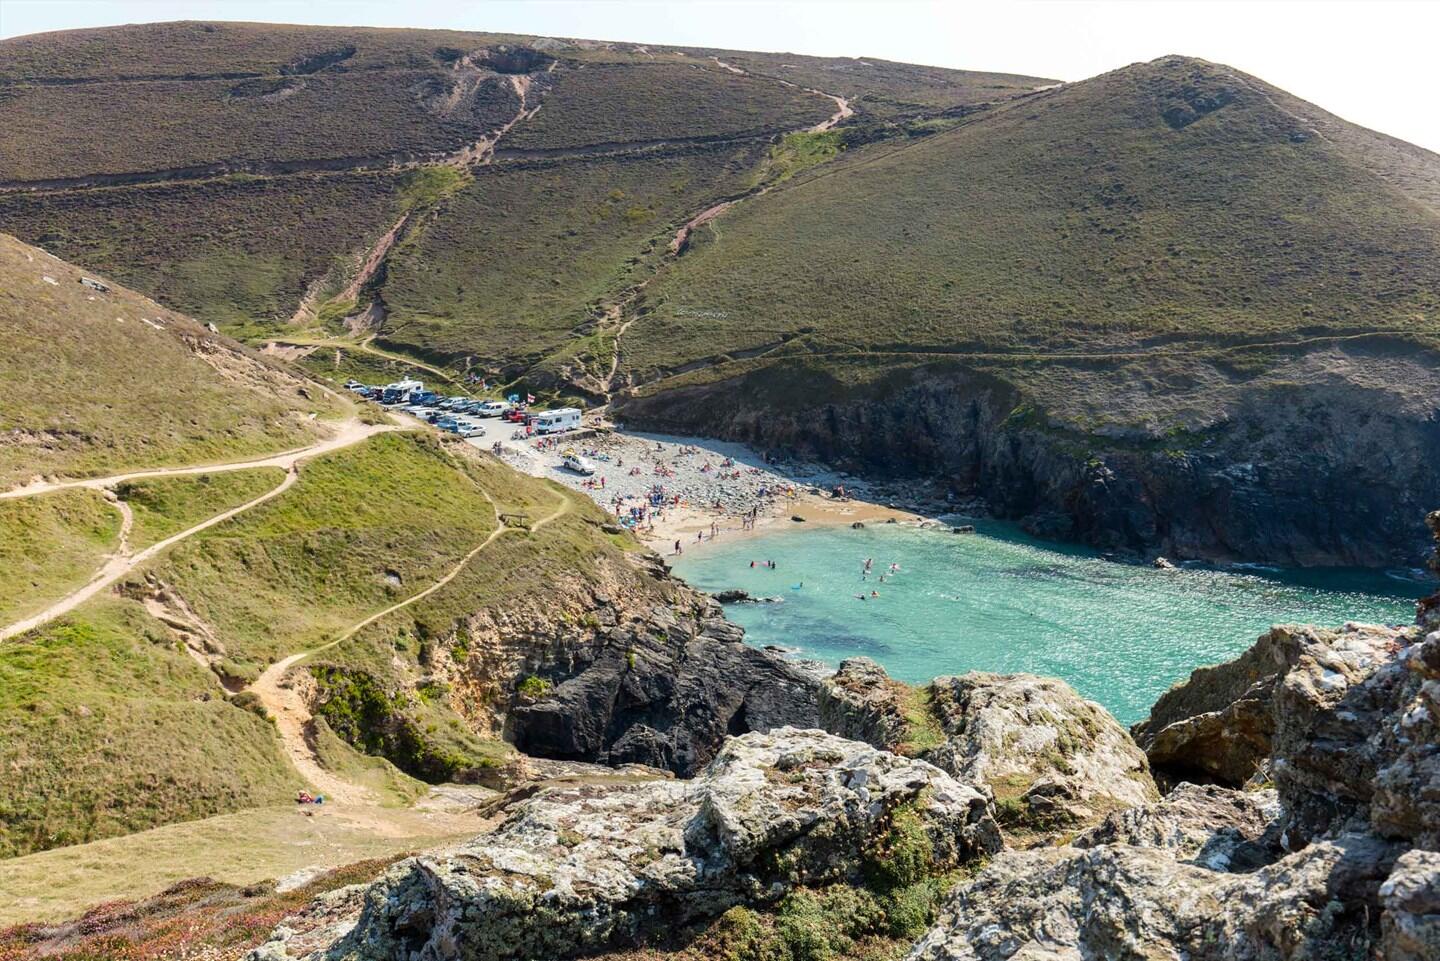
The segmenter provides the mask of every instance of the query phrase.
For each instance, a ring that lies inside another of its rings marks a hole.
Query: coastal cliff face
[[[358,747],[387,757],[401,769],[428,781],[459,780],[502,786],[524,779],[528,757],[561,761],[643,765],[689,777],[710,761],[727,737],[786,726],[816,727],[821,678],[776,654],[744,644],[744,630],[726,620],[718,602],[676,580],[654,554],[635,552],[621,564],[597,563],[588,577],[551,577],[544,593],[516,595],[464,615],[428,639],[415,665],[392,656],[389,673],[375,671],[373,660],[320,663],[311,669],[317,683],[304,685],[313,710]],[[441,705],[471,733],[495,744],[506,742],[521,754],[483,767],[447,762],[445,749],[412,708]]]
[[[1440,422],[1422,392],[1436,386],[1436,373],[1418,363],[1335,353],[1298,358],[1290,367],[1250,380],[1217,369],[1105,371],[1115,389],[1106,393],[1095,370],[1048,371],[1033,384],[950,363],[898,370],[858,388],[785,362],[734,380],[665,390],[627,400],[618,413],[632,427],[722,436],[878,478],[921,477],[946,484],[959,495],[983,497],[999,517],[1018,520],[1037,536],[1078,541],[1121,554],[1311,566],[1417,566],[1426,550],[1426,534],[1417,520],[1440,496],[1440,477],[1428,468],[1440,458]],[[1385,383],[1364,373],[1370,364],[1400,378]]]

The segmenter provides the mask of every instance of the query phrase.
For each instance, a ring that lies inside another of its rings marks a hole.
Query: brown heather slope
[[[557,283],[528,276],[509,286],[535,336],[497,357],[488,350],[498,319],[474,315],[466,297],[447,303],[447,290],[395,297],[410,330],[393,345],[455,358],[474,354],[504,363],[575,353],[565,334],[590,322],[589,302],[628,283],[626,262],[713,202],[743,187],[776,134],[821,124],[838,109],[810,72],[831,69],[845,75],[844,96],[906,96],[932,113],[1018,95],[1047,81],[880,63],[853,77],[854,60],[804,58],[807,75],[787,78],[781,64],[747,75],[724,69],[704,51],[478,33],[182,22],[43,34],[0,42],[0,222],[23,239],[99,269],[252,341],[280,332],[304,299],[316,307],[344,292],[375,243],[415,204],[414,166],[445,164],[467,171],[488,158],[475,145],[496,139],[498,166],[545,164],[560,176],[579,163],[581,187],[555,205],[530,206],[531,174],[479,186],[448,210],[442,191],[418,190],[461,237],[480,193],[488,220],[508,208],[511,183],[526,214],[499,225],[513,241],[535,249],[551,246],[584,265]],[[596,167],[591,154],[648,152],[652,166],[674,155],[679,172],[658,175],[649,187],[662,198],[619,203],[613,226],[597,222],[634,189],[615,159]],[[452,258],[443,243],[426,251],[439,275],[474,271],[475,253],[463,248]],[[697,175],[685,154],[700,148],[737,155]],[[512,258],[504,242],[487,246],[497,261],[481,270],[509,274],[529,253]],[[430,219],[414,217],[395,249],[421,241]],[[857,118],[877,121],[890,114],[856,101]],[[388,296],[364,289],[360,305]]]

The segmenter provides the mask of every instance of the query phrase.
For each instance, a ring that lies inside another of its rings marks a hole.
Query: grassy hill
[[[853,465],[939,475],[1043,531],[1128,550],[1315,563],[1409,563],[1424,540],[1415,506],[1440,493],[1412,461],[1386,475],[1373,465],[1384,450],[1426,451],[1440,311],[1440,157],[1353,125],[1224,65],[1171,56],[1076,83],[878,61],[478,34],[186,23],[55,34],[6,42],[0,113],[34,164],[0,189],[0,217],[23,237],[97,265],[249,341],[298,345],[310,370],[328,375],[422,363],[454,379],[474,368],[549,394],[617,401],[634,422],[723,433]],[[47,100],[91,88],[112,109],[86,115],[98,143],[130,141],[136,118],[168,110],[195,138],[174,138],[150,170],[127,158],[101,159],[105,177],[73,180],[81,147],[36,124]],[[1374,499],[1344,530],[1322,524],[1312,504],[1346,500],[1316,478],[1369,491]],[[331,130],[353,96],[377,101],[363,144]],[[920,440],[908,447],[868,440],[899,422]],[[183,50],[158,67],[136,53],[153,40]],[[1235,465],[1262,465],[1272,476],[1224,473]],[[217,136],[232,115],[242,137]]]
[[[95,276],[7,235],[0,235],[0,338],[7,347],[0,355],[0,381],[7,399],[0,411],[0,489],[17,485],[37,475],[81,476],[177,464],[220,461],[303,446],[322,435],[324,425],[309,418],[338,412],[333,402],[289,372],[188,318],[110,282],[103,292],[81,282]]]
[[[579,306],[626,279],[617,269],[748,176],[776,135],[821,123],[837,110],[828,93],[888,98],[855,103],[858,115],[871,121],[968,108],[1023,94],[1049,81],[879,62],[758,56],[752,71],[720,66],[727,52],[473,33],[186,22],[43,34],[0,42],[0,154],[22,158],[0,177],[0,220],[21,237],[151,292],[163,302],[255,341],[280,332],[310,293],[322,302],[345,291],[371,246],[408,211],[439,205],[438,217],[414,217],[405,230],[423,234],[433,218],[442,237],[423,245],[438,271],[479,266],[505,279],[496,284],[527,305],[554,299],[537,337],[489,349],[499,310],[478,312],[469,296],[428,291],[418,298],[403,279],[394,295],[410,332],[396,334],[398,346],[527,363],[576,350],[559,335],[592,320]],[[415,194],[414,177],[428,165],[474,164],[497,134],[494,170],[518,166],[514,176],[482,178],[451,206]],[[619,205],[620,228],[587,229],[620,192],[636,194],[635,176],[652,178],[645,192],[664,196]],[[591,154],[661,153],[629,173],[592,164]],[[474,217],[492,218],[513,207],[525,215],[496,225],[482,248],[467,235]],[[555,203],[535,194],[548,179],[568,184]],[[696,156],[693,145],[729,142],[727,155]],[[389,299],[382,273],[360,299]],[[533,254],[541,256],[527,276],[509,279]],[[570,264],[565,277],[544,276],[557,259]],[[522,329],[538,319],[528,305],[519,319]],[[547,174],[532,171],[536,156],[548,157]],[[822,86],[831,77],[844,80],[842,92]],[[418,235],[399,249],[422,247]]]
[[[1170,57],[1065,87],[990,113],[901,150],[850,158],[731,212],[647,290],[643,314],[627,339],[623,360],[642,381],[691,361],[803,335],[816,352],[914,351],[957,354],[1085,352],[1100,355],[1147,349],[1178,353],[1251,342],[1388,332],[1419,344],[1434,344],[1440,322],[1440,217],[1407,198],[1344,143],[1333,142],[1275,103],[1270,87],[1222,67]]]

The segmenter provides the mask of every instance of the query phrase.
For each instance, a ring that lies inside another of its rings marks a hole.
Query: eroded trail
[[[6,640],[34,629],[67,613],[112,585],[144,563],[175,544],[278,496],[290,487],[299,475],[293,464],[279,485],[255,499],[223,512],[157,543],[135,555],[124,551],[115,553],[87,585],[33,616],[0,629],[0,641]]]
[[[442,577],[424,589],[363,619],[321,646],[287,656],[269,667],[247,689],[257,696],[276,723],[287,755],[300,775],[329,798],[345,803],[378,804],[380,800],[372,790],[344,779],[321,764],[310,741],[313,716],[305,697],[288,676],[293,667],[305,660],[342,644],[373,623],[417,603],[449,584],[482,552],[498,538],[510,532],[523,532],[527,529],[507,526],[489,494],[482,490],[483,494],[495,509],[496,527],[488,536],[465,555]],[[572,504],[568,496],[558,495],[560,503],[554,511],[528,528],[531,533],[569,512]]]
[[[354,420],[334,438],[321,444],[256,461],[135,473],[81,481],[36,485],[5,493],[2,497],[23,497],[71,487],[106,489],[126,480],[146,477],[191,475],[267,467],[282,467],[287,474],[275,488],[245,503],[218,513],[137,553],[130,553],[127,537],[134,519],[128,506],[119,501],[114,503],[122,515],[121,537],[116,551],[87,584],[50,605],[38,613],[0,629],[0,642],[32,630],[75,609],[175,544],[260,505],[281,494],[296,482],[299,461],[358,443],[378,433],[404,429],[393,425],[366,425]]]
[[[300,460],[321,455],[353,445],[379,433],[410,429],[392,425],[368,425],[354,418],[344,423],[334,437],[317,444],[258,459],[181,467],[149,469],[104,477],[50,482],[43,481],[1,492],[0,499],[24,498],[63,489],[84,488],[100,490],[112,487],[125,481],[149,478],[231,472],[266,467],[278,467],[289,470]]]

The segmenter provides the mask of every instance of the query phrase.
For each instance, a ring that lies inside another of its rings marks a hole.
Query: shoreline
[[[474,447],[494,453],[522,472],[553,480],[584,493],[635,533],[646,546],[669,559],[725,541],[774,533],[788,524],[828,526],[893,522],[916,524],[934,519],[913,509],[885,505],[870,497],[870,483],[814,465],[776,462],[742,444],[691,437],[628,431],[608,426],[551,438],[518,438],[504,422],[494,421],[489,435],[469,440]],[[597,470],[590,478],[559,466],[564,451],[573,450],[595,461]],[[844,489],[843,499],[829,492]]]

